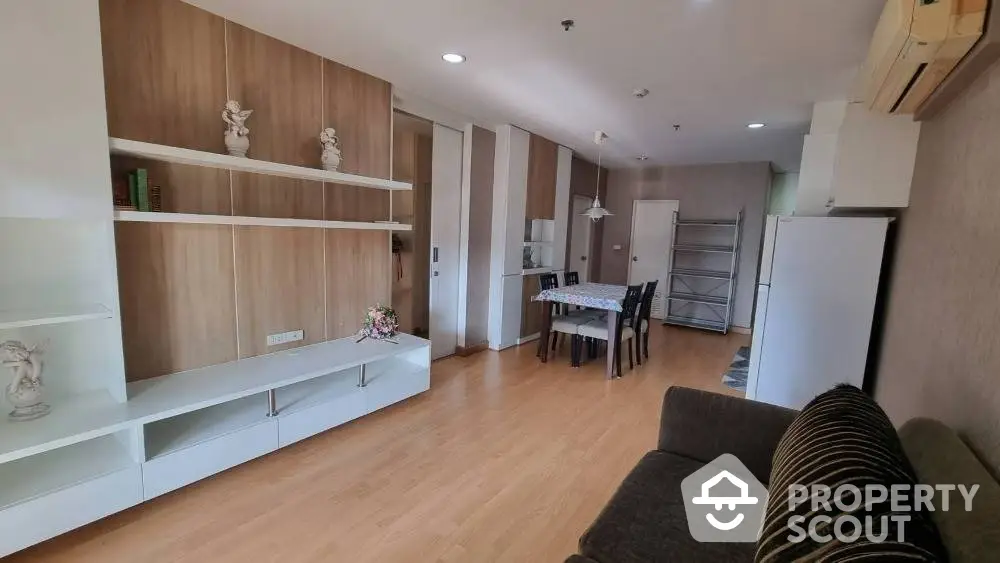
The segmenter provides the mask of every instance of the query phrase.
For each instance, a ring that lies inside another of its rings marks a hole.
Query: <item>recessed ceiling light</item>
[[[650,91],[645,88],[638,88],[633,91],[633,96],[639,99],[641,99],[649,95]]]
[[[645,161],[649,159],[648,155],[644,154],[637,156],[636,159],[636,160],[641,161]]]
[[[466,61],[466,57],[460,54],[454,53],[447,53],[442,55],[442,59],[447,62],[454,64],[462,63]]]
[[[746,126],[750,129],[760,129],[766,127],[765,123],[756,122],[754,123],[750,123]]]

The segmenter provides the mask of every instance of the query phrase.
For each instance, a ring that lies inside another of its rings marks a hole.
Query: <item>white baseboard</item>
[[[517,345],[521,345],[530,342],[538,340],[540,337],[540,333],[536,333],[525,337],[520,337],[517,341]]]
[[[733,325],[730,326],[730,331],[740,334],[748,335],[752,334],[752,328],[744,327]]]

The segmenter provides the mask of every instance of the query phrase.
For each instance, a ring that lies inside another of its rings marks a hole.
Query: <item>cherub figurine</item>
[[[225,134],[225,141],[227,149],[230,155],[236,156],[245,157],[249,148],[249,140],[248,135],[250,131],[245,124],[246,119],[253,113],[253,110],[241,110],[240,104],[236,101],[230,99],[226,104],[222,114],[223,121],[228,125]]]
[[[323,147],[322,158],[323,169],[330,171],[337,171],[341,163],[341,150],[339,144],[339,139],[334,128],[325,128],[320,135],[320,141]]]
[[[16,409],[9,415],[12,420],[30,420],[48,414],[50,407],[41,401],[42,391],[42,384],[41,373],[42,369],[41,350],[36,346],[29,348],[19,341],[7,341],[0,344],[0,351],[3,355],[3,365],[12,369],[14,374],[12,381],[5,389],[5,395],[7,399]]]

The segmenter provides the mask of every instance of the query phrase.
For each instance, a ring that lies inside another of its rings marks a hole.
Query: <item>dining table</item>
[[[582,283],[573,285],[544,290],[534,297],[535,301],[573,305],[607,312],[606,319],[608,329],[606,379],[614,379],[615,351],[620,344],[614,337],[618,314],[623,310],[622,306],[628,286],[596,283]],[[542,324],[540,336],[541,344],[538,356],[543,363],[547,363],[548,345],[552,320],[552,306],[543,306]]]

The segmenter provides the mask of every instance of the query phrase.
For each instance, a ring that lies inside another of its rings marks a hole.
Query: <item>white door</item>
[[[650,281],[659,280],[653,303],[651,317],[663,320],[666,310],[666,295],[668,291],[668,275],[670,267],[670,255],[673,238],[673,218],[679,207],[678,200],[636,200],[633,205],[632,228],[630,247],[631,256],[628,279],[631,286]]]
[[[432,358],[437,359],[454,354],[458,343],[459,277],[461,194],[464,133],[435,123],[433,130],[431,209],[431,266],[429,335],[432,342]]]
[[[572,229],[570,245],[570,253],[567,271],[578,271],[581,284],[589,281],[589,275],[592,225],[592,221],[589,217],[581,215],[590,207],[592,200],[588,197],[574,196],[573,201],[571,221],[572,221]]]

